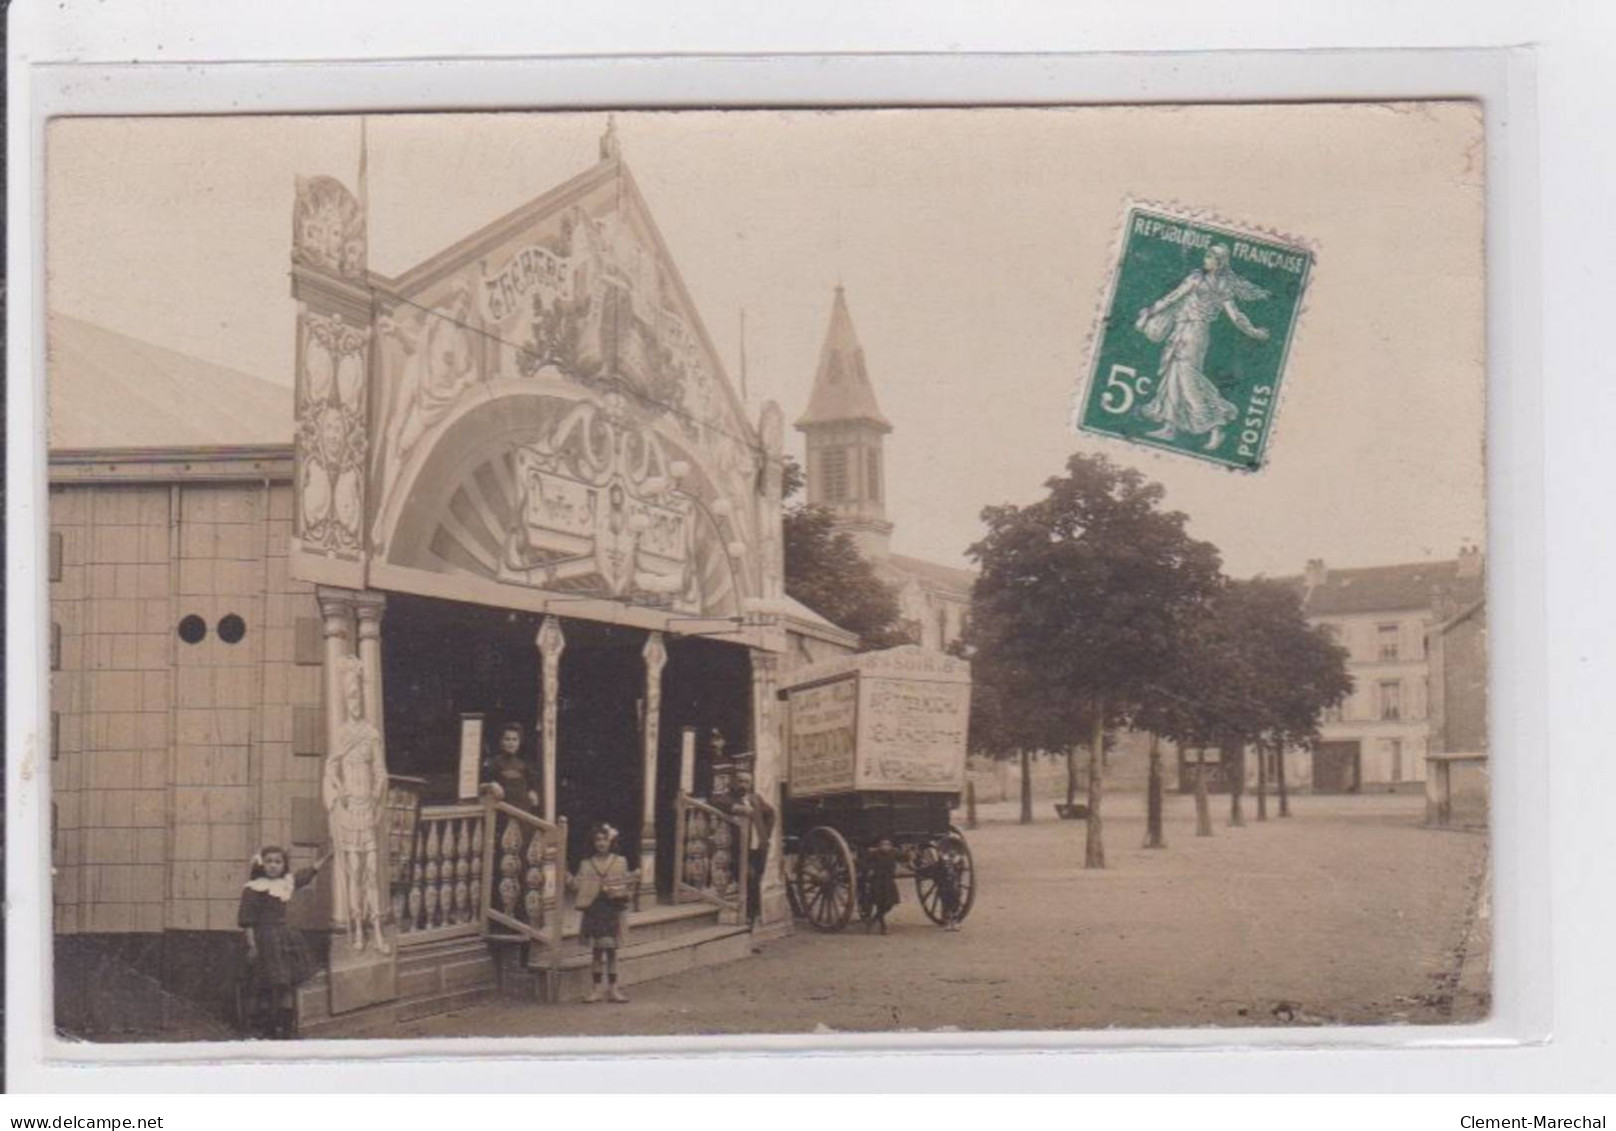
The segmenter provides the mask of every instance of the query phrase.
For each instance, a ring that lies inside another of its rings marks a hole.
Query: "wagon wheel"
[[[846,841],[836,830],[826,827],[815,827],[803,838],[798,850],[795,876],[796,900],[804,915],[816,929],[829,932],[840,931],[847,925],[854,911],[856,902],[856,872],[852,854]]]
[[[976,891],[973,859],[964,835],[955,827],[944,836],[921,847],[915,867],[915,878],[918,899],[924,912],[935,923],[945,925],[944,892],[945,870],[952,875],[957,892],[957,922],[963,921],[971,911]]]

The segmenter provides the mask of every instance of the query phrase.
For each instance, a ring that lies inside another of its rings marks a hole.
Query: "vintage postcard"
[[[1475,103],[1070,108],[56,118],[47,136],[51,886],[55,1031],[85,1042],[808,1034],[1443,1026],[1483,1021],[1491,1008],[1482,117]]]

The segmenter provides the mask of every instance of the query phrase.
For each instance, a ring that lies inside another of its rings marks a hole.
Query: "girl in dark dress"
[[[521,724],[513,721],[506,724],[500,731],[499,750],[488,761],[485,772],[485,779],[500,784],[506,803],[535,815],[540,814],[540,798],[533,779],[532,768],[522,756],[521,751],[525,729]]]
[[[253,858],[250,877],[242,893],[237,923],[245,931],[247,966],[243,998],[255,1033],[275,1039],[290,1039],[294,1034],[294,996],[296,987],[312,973],[312,963],[301,933],[287,926],[287,910],[295,892],[311,883],[329,856],[321,858],[314,866],[289,875],[287,851],[277,846],[266,846]]]
[[[867,926],[868,931],[878,928],[882,935],[887,933],[886,914],[901,901],[896,879],[898,854],[890,838],[882,837],[868,853],[868,862],[870,874],[869,891],[873,915]]]

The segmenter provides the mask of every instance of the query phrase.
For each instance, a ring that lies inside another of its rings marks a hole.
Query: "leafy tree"
[[[880,579],[871,563],[862,557],[850,535],[836,530],[834,514],[825,508],[792,502],[784,510],[782,526],[786,593],[838,626],[858,635],[861,650],[874,650],[912,642],[911,629],[902,619],[895,591]],[[788,501],[802,490],[804,476],[799,465],[787,458],[783,480],[783,493]]]
[[[997,759],[1016,758],[1020,769],[1020,824],[1030,824],[1033,820],[1031,781],[1032,758],[1040,752],[1055,749],[1069,754],[1076,747],[1085,727],[1080,700],[1071,699],[1053,706],[1031,701],[1026,690],[1034,685],[1034,675],[1001,653],[982,653],[976,648],[977,623],[973,615],[963,639],[950,644],[949,652],[972,661],[972,692],[968,747],[972,753]],[[1074,799],[1069,781],[1068,804]]]
[[[1227,606],[1228,581],[1221,581],[1208,596],[1206,603],[1181,623],[1180,662],[1150,689],[1150,696],[1138,720],[1154,734],[1171,740],[1182,750],[1196,750],[1195,784],[1196,836],[1212,836],[1209,801],[1207,794],[1205,751],[1210,746],[1221,748],[1226,768],[1230,757],[1225,745],[1232,726],[1239,725],[1250,684],[1237,620]],[[1158,757],[1149,784],[1147,845],[1161,845],[1161,777]]]
[[[1164,490],[1135,471],[1118,467],[1104,457],[1075,454],[1067,462],[1065,474],[1047,481],[1048,497],[1027,506],[1002,505],[983,510],[987,534],[968,551],[982,569],[972,596],[977,669],[1003,673],[1004,706],[1043,749],[1065,749],[1075,741],[1071,727],[1079,714],[1089,727],[1088,824],[1084,866],[1104,867],[1101,764],[1107,730],[1142,711],[1180,659],[1184,623],[1195,616],[1219,583],[1220,558],[1214,546],[1187,536],[1185,514],[1161,510]]]
[[[1324,709],[1338,705],[1353,691],[1354,683],[1347,666],[1348,653],[1331,639],[1323,628],[1307,625],[1299,594],[1292,587],[1274,581],[1259,579],[1246,583],[1250,642],[1262,713],[1253,741],[1259,749],[1277,753],[1280,817],[1289,816],[1283,753],[1289,747],[1309,747],[1319,739],[1319,722]],[[1266,794],[1259,792],[1259,815],[1265,814]],[[1260,790],[1267,784],[1260,776]]]
[[[1298,593],[1284,583],[1260,579],[1228,582],[1218,588],[1186,638],[1183,661],[1160,688],[1148,722],[1156,732],[1203,752],[1197,779],[1204,779],[1204,749],[1219,747],[1231,789],[1231,825],[1243,825],[1244,750],[1255,745],[1259,755],[1315,741],[1320,713],[1349,694],[1352,687],[1345,654],[1322,631],[1307,625]],[[1198,833],[1211,832],[1205,808],[1204,781],[1197,780]],[[1259,791],[1259,816],[1266,818],[1266,794]],[[1265,767],[1259,762],[1259,789],[1266,789]],[[1282,792],[1282,815],[1288,815],[1288,804]]]

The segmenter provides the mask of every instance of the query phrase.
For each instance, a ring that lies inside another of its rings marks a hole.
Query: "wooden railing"
[[[745,821],[681,792],[676,799],[674,902],[704,901],[716,904],[731,911],[736,922],[745,922],[749,864]]]
[[[483,803],[471,802],[454,805],[424,805],[420,809],[401,883],[394,888],[394,910],[401,946],[466,935],[478,935],[482,930],[486,872],[485,845],[488,820]]]
[[[567,822],[564,817],[553,823],[510,805],[490,792],[484,796],[488,824],[494,833],[483,841],[484,936],[494,940],[534,942],[559,951],[563,934],[563,910],[560,896],[566,877]]]
[[[400,945],[407,946],[466,936],[532,942],[559,948],[562,936],[562,916],[559,895],[566,872],[566,820],[551,823],[505,803],[495,789],[488,790],[479,801],[421,806],[401,874],[405,881],[395,886],[393,901]]]

